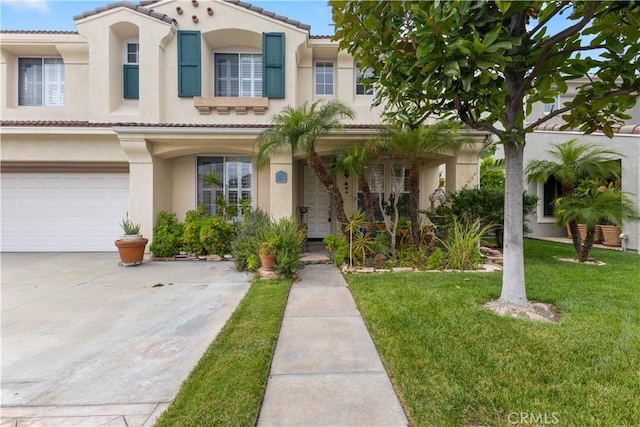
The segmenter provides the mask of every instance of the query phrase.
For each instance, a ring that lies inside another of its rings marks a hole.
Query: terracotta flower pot
[[[606,246],[617,247],[621,247],[621,241],[620,237],[621,232],[621,228],[617,226],[609,225],[602,225],[603,244]]]
[[[271,254],[259,254],[262,266],[265,271],[272,271],[275,258],[275,255]]]
[[[586,239],[587,229],[585,224],[578,224],[578,228],[581,241],[583,241],[583,243]]]
[[[138,264],[142,262],[144,257],[144,253],[147,242],[148,244],[148,239],[144,238],[133,240],[117,240],[114,242],[118,250],[122,264]]]
[[[602,226],[600,225],[596,225],[595,233],[594,238],[594,243],[601,243],[603,239],[602,234]]]

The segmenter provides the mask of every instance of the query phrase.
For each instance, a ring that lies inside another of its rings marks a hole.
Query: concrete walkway
[[[286,308],[283,322],[272,365],[265,397],[258,422],[258,426],[406,426],[408,422],[364,323],[342,276],[334,265],[308,265],[300,272],[301,281],[293,285]]]

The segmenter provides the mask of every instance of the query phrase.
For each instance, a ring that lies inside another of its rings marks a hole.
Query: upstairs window
[[[126,61],[127,64],[138,64],[139,62],[139,44],[137,43],[127,43],[126,46],[126,50],[127,54]]]
[[[125,44],[125,56],[123,68],[123,97],[126,99],[139,99],[139,43],[135,42],[129,42]]]
[[[222,97],[262,97],[262,70],[262,54],[215,53],[214,57],[215,69],[215,96]]]
[[[331,62],[322,61],[318,61],[315,65],[315,77],[316,95],[333,95],[334,91],[334,64]]]
[[[373,84],[370,83],[365,85],[362,82],[363,79],[367,79],[373,77],[373,71],[370,67],[364,70],[361,69],[361,64],[357,62],[355,71],[356,91],[356,95],[373,95]]]
[[[18,58],[18,78],[19,82],[18,95],[18,105],[23,106],[63,106],[65,101],[65,72],[64,63],[61,58]]]

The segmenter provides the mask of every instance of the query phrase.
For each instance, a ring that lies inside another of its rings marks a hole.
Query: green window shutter
[[[270,98],[285,98],[285,33],[263,33],[263,56],[262,60],[263,66],[263,96]]]
[[[123,67],[123,97],[126,99],[139,99],[139,66],[135,65],[125,64]]]
[[[192,97],[201,95],[201,39],[199,31],[178,31],[178,97]]]

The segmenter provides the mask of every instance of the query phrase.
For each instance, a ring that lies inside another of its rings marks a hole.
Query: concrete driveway
[[[251,276],[236,271],[232,262],[179,261],[169,262],[147,262],[137,267],[118,267],[118,253],[6,253],[1,255],[2,359],[1,363],[2,409],[0,425],[92,426],[97,425],[121,426],[151,425],[175,396],[181,384],[228,319],[248,289]]]

